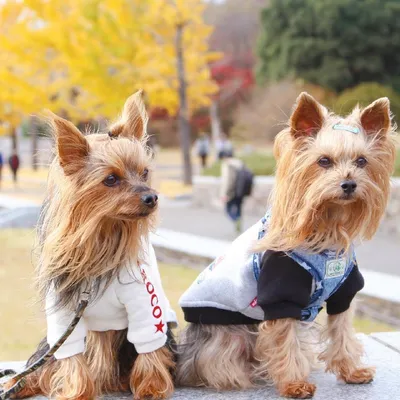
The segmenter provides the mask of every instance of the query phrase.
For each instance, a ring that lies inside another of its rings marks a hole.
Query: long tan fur
[[[25,385],[21,391],[12,398],[26,398],[42,394],[50,398],[54,398],[66,400],[88,400],[95,399],[98,394],[94,380],[86,361],[83,355],[77,355],[73,357],[58,361],[51,361],[42,367],[40,373],[35,372],[27,376]],[[5,390],[11,388],[16,382],[12,379],[3,386]]]
[[[181,338],[180,346],[181,350],[178,358],[177,383],[184,386],[203,386],[215,388],[219,390],[228,389],[240,389],[252,387],[255,383],[255,346],[257,335],[257,327],[251,325],[233,326],[189,324]]]
[[[277,158],[276,181],[270,201],[273,211],[268,233],[256,246],[256,251],[265,250],[287,251],[300,247],[316,252],[331,248],[347,250],[354,239],[369,239],[375,234],[387,204],[390,187],[390,175],[393,169],[395,156],[395,147],[393,137],[396,126],[388,124],[384,135],[374,132],[367,132],[363,127],[361,122],[364,111],[357,107],[348,117],[342,118],[330,113],[320,105],[314,104],[320,108],[322,125],[317,135],[294,135],[292,125],[280,132],[276,138],[274,152]],[[335,201],[340,189],[339,183],[348,177],[356,178],[358,185],[358,199],[345,205]],[[317,165],[318,157],[329,155],[337,163],[328,172]],[[331,129],[333,125],[339,122],[344,125],[360,128],[360,134]],[[351,161],[362,154],[369,161],[365,169],[355,169]],[[300,95],[298,104],[304,101]]]
[[[113,145],[116,149],[115,153],[107,151],[106,144],[109,139],[104,135],[94,134],[87,137],[88,142],[92,144],[93,152],[91,157],[104,162],[104,169],[100,168],[93,169],[89,166],[77,174],[75,179],[69,179],[63,174],[56,158],[52,165],[49,174],[48,199],[45,203],[42,212],[42,224],[39,231],[41,246],[37,278],[40,293],[44,297],[52,281],[61,275],[66,276],[59,288],[60,292],[71,287],[76,287],[89,278],[94,279],[116,273],[127,260],[143,257],[140,251],[144,245],[143,239],[152,227],[153,220],[150,218],[127,221],[116,220],[113,216],[137,212],[140,205],[140,197],[137,204],[133,201],[131,192],[121,193],[118,198],[110,198],[108,188],[99,186],[107,171],[108,165],[114,163],[114,170],[122,174],[121,155],[126,159],[134,160],[139,170],[149,163],[146,153],[138,151],[134,154],[135,146],[124,147],[126,139],[118,139],[119,143]],[[84,185],[76,184],[84,181]]]
[[[155,213],[145,218],[135,218],[127,219],[126,215],[134,215],[140,212],[140,193],[135,198],[131,189],[128,185],[125,190],[120,189],[115,196],[110,196],[110,189],[101,184],[107,174],[115,173],[133,185],[139,183],[141,175],[151,162],[151,155],[145,144],[148,138],[146,128],[148,118],[142,99],[142,90],[129,97],[126,102],[120,119],[115,123],[123,126],[123,131],[112,134],[97,133],[84,136],[73,124],[53,114],[49,118],[55,142],[55,157],[50,167],[46,200],[43,205],[38,227],[39,260],[37,270],[37,282],[40,294],[44,298],[50,286],[56,282],[57,289],[64,306],[70,301],[69,295],[64,295],[70,288],[77,288],[89,279],[109,279],[117,274],[120,267],[128,260],[142,258],[141,250],[149,232],[154,226]],[[121,138],[113,141],[110,136],[116,138],[121,133]]]
[[[172,353],[165,347],[151,353],[140,354],[137,359],[132,370],[130,378],[130,386],[136,400],[150,397],[156,399],[164,399],[170,397],[174,389],[174,386],[171,374],[175,367]]]
[[[152,157],[146,145],[147,135],[146,131],[147,117],[141,92],[137,92],[126,101],[121,118],[111,127],[109,132],[84,135],[71,123],[54,115],[50,117],[55,139],[55,156],[50,168],[47,193],[38,226],[38,249],[37,284],[43,301],[50,290],[54,290],[57,301],[55,308],[66,307],[74,312],[81,294],[89,281],[95,283],[91,288],[92,301],[102,292],[128,262],[144,260],[144,250],[149,233],[154,227],[156,207],[146,207],[141,200],[143,193],[154,194],[154,190],[150,187],[149,172]],[[103,393],[129,389],[129,372],[123,372],[128,376],[121,376],[118,353],[127,339],[125,331],[113,332],[88,332],[85,353],[60,360],[53,359],[28,377],[26,386],[18,397],[42,393],[53,398],[89,400]],[[154,397],[170,395],[173,387],[169,368],[173,368],[173,360],[168,350],[161,349],[153,353],[139,356],[132,377],[135,388],[139,394],[145,392],[143,383],[139,383],[139,376],[152,387]],[[44,341],[32,358],[36,361],[49,347]],[[110,175],[118,177],[118,184],[112,187],[106,184],[106,180]],[[129,370],[134,362],[135,354],[131,354],[122,368]]]
[[[78,355],[59,361],[53,364],[53,368],[47,368],[41,376],[39,382],[39,384],[44,394],[51,398],[74,400],[88,400],[95,399],[97,394],[94,380],[87,363],[83,355]]]
[[[129,387],[121,380],[125,377],[121,377],[118,365],[116,362],[120,347],[124,338],[120,331],[108,331],[104,332],[88,332],[86,340],[86,347],[85,356],[92,376],[95,377],[96,393],[109,393],[121,391],[126,391]]]
[[[324,334],[324,338],[327,343],[327,349],[320,355],[320,359],[326,363],[326,370],[335,374],[340,379],[348,383],[367,383],[373,380],[375,373],[375,368],[364,366],[361,359],[364,353],[362,344],[356,336],[352,323],[352,312],[349,310],[341,314],[329,316],[327,328]]]
[[[268,321],[260,324],[255,353],[259,362],[258,373],[264,379],[271,379],[278,389],[281,395],[290,397],[305,398],[311,397],[314,393],[316,386],[306,381],[311,371],[311,366],[309,358],[305,353],[299,340],[297,330],[298,322],[293,319],[281,319],[283,320]]]
[[[274,155],[277,160],[276,181],[270,200],[272,212],[266,236],[255,244],[254,251],[261,252],[268,250],[289,251],[298,248],[314,253],[325,250],[348,251],[355,240],[369,239],[375,234],[388,202],[390,187],[390,176],[394,166],[395,155],[394,134],[396,126],[392,124],[388,98],[379,99],[364,109],[356,107],[351,114],[343,118],[333,114],[306,93],[302,93],[297,101],[287,127],[275,139]],[[253,383],[256,377],[273,380],[282,396],[298,398],[311,398],[316,389],[314,384],[308,382],[314,356],[319,350],[304,346],[300,333],[303,326],[291,318],[262,322],[259,326],[256,344],[248,346],[252,337],[239,326],[229,326],[190,324],[183,335],[182,351],[178,366],[178,382],[183,385],[210,386],[218,389],[247,387]],[[373,377],[373,369],[361,365],[362,347],[355,336],[351,324],[351,314],[347,312],[336,316],[329,317],[328,328],[329,345],[319,358],[327,363],[327,369],[349,383],[368,383]],[[348,197],[343,192],[341,185],[344,180],[353,180],[357,185],[357,190]],[[319,163],[325,157],[329,162],[329,166]],[[359,159],[367,160],[365,165],[358,164]]]

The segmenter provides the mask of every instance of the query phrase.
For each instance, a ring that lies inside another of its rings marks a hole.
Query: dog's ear
[[[360,119],[361,124],[366,134],[376,136],[380,138],[384,137],[390,130],[391,126],[391,122],[390,103],[388,98],[384,97],[377,100],[372,103],[368,106],[361,112]]]
[[[109,132],[110,137],[115,137],[122,136],[130,138],[134,137],[140,140],[145,137],[147,127],[148,117],[143,100],[143,90],[139,90],[127,99],[123,108],[122,115],[119,121],[112,125]]]
[[[57,153],[59,158],[60,164],[66,175],[71,175],[79,171],[84,166],[85,160],[89,153],[89,145],[84,135],[70,122],[62,118],[52,114],[52,118],[51,122],[53,126],[55,135]]]
[[[324,121],[324,115],[323,108],[312,96],[305,92],[302,92],[297,98],[290,120],[290,127],[292,135],[295,138],[315,135],[321,128]]]

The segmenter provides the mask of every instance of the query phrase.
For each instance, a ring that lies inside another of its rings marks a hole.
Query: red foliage
[[[167,109],[162,107],[156,107],[158,106],[154,107],[149,111],[149,115],[150,119],[155,121],[158,120],[164,120],[168,118],[169,116]]]
[[[245,98],[249,89],[254,85],[255,81],[253,72],[254,58],[251,52],[250,52],[245,55],[241,54],[240,58],[228,54],[222,59],[211,65],[211,73],[212,77],[217,83],[220,89],[215,98],[219,101],[220,105],[229,104],[239,102]]]
[[[210,122],[210,117],[207,108],[206,112],[207,111],[206,113],[202,112],[204,110],[201,110],[197,113],[194,114],[191,119],[191,125],[197,129],[198,130],[209,130],[211,121]]]
[[[236,105],[246,99],[248,92],[253,86],[255,82],[253,71],[254,63],[254,58],[251,52],[238,58],[228,54],[223,58],[210,66],[212,79],[219,85],[219,91],[212,97],[219,102],[220,108],[231,107]],[[208,129],[210,124],[208,109],[201,109],[194,114],[191,119],[191,125],[199,130]],[[165,120],[171,117],[166,109],[161,107],[155,107],[150,110],[150,117],[152,121]]]

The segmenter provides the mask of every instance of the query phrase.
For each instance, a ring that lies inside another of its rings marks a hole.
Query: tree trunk
[[[216,144],[220,137],[221,129],[221,124],[219,116],[218,105],[217,101],[213,100],[210,107],[211,132],[212,140],[212,147],[214,151],[214,155],[218,158]]]
[[[38,168],[38,162],[39,164],[38,155],[38,129],[37,118],[35,117],[31,117],[30,122],[30,132],[32,140],[32,152],[31,156],[32,164],[32,169],[36,171]]]
[[[183,180],[184,184],[191,185],[192,183],[192,169],[190,152],[191,142],[191,129],[189,121],[189,114],[187,96],[187,86],[185,70],[183,43],[182,41],[184,25],[179,23],[176,27],[176,41],[175,45],[176,49],[177,65],[177,73],[179,85],[179,128],[180,142],[183,158],[183,164],[184,168],[183,175]]]

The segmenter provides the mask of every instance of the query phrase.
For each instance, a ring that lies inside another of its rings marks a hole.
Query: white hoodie
[[[138,353],[147,353],[155,351],[165,345],[167,338],[167,322],[177,323],[175,312],[171,309],[162,287],[154,249],[150,244],[148,254],[148,259],[146,263],[139,266],[135,264],[124,267],[116,278],[110,284],[102,295],[97,297],[85,310],[82,318],[64,344],[59,348],[55,354],[56,359],[63,359],[85,352],[85,339],[88,331],[122,330],[128,328],[127,340],[133,344]],[[75,312],[63,309],[54,311],[54,293],[49,293],[46,299],[47,333],[47,341],[50,346],[54,345],[63,334],[74,317]]]

